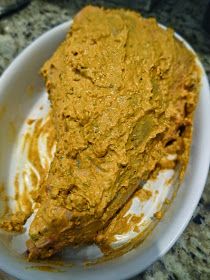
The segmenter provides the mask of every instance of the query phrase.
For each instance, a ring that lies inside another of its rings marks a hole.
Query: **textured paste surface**
[[[41,187],[40,195],[37,199],[41,205],[30,229],[31,240],[28,242],[29,258],[46,258],[68,245],[91,243],[95,240],[98,232],[105,228],[120,209],[139,187],[139,181],[146,181],[157,171],[166,167],[168,163],[163,158],[170,153],[178,155],[175,164],[180,163],[182,176],[188,161],[192,126],[192,116],[198,96],[199,80],[199,72],[196,66],[194,57],[183,45],[174,38],[172,30],[164,30],[159,27],[154,19],[145,19],[133,12],[121,10],[105,10],[87,6],[75,18],[70,31],[65,40],[42,69],[52,108],[53,120],[56,131],[57,149],[47,178]]]

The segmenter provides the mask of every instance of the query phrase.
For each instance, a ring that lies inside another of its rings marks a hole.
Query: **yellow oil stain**
[[[31,85],[28,85],[26,89],[26,93],[30,96],[34,94],[35,92],[35,88],[34,84],[29,84]]]
[[[174,179],[173,177],[169,179],[165,182],[165,185],[169,187],[173,185],[172,184]]]
[[[8,130],[8,138],[10,142],[15,142],[17,134],[17,131],[16,126],[14,121],[10,121],[9,123]]]
[[[21,210],[20,199],[19,200],[20,194],[19,185],[20,187],[19,178],[19,172],[17,172],[15,177],[14,184],[14,199],[16,202],[16,209],[15,211],[17,212]]]
[[[152,192],[150,190],[144,189],[143,188],[139,190],[135,193],[135,197],[138,197],[141,202],[143,202],[149,200],[152,196]]]
[[[0,202],[2,206],[0,218],[2,219],[4,216],[8,214],[10,210],[9,205],[9,198],[6,192],[5,187],[3,183],[1,183],[0,186]]]
[[[28,125],[32,125],[36,120],[34,119],[28,119],[27,122]]]
[[[37,201],[39,194],[39,187],[40,183],[39,185],[40,180],[36,172],[31,168],[30,169],[30,179],[32,187],[32,190],[30,190],[30,197],[31,197],[33,201]]]
[[[156,218],[159,220],[161,220],[163,216],[163,212],[161,211],[159,211],[155,213],[154,216]]]
[[[22,139],[21,151],[23,152],[25,152],[23,151],[27,149],[27,145],[31,144],[30,143],[31,134],[28,132],[26,132]]]
[[[22,173],[23,181],[23,186],[24,188],[22,192],[21,193],[19,198],[21,207],[21,211],[25,212],[27,215],[31,215],[32,211],[32,203],[29,192],[29,187],[27,183],[27,174],[25,170],[24,169]]]
[[[168,205],[172,202],[167,198],[165,200],[165,204]]]
[[[45,272],[65,272],[65,271],[58,268],[52,267],[54,266],[44,265],[39,265],[41,266],[36,265],[35,266],[31,266],[26,268],[26,269],[30,269],[37,270]]]
[[[6,106],[2,105],[0,105],[0,121],[2,119],[6,111]]]

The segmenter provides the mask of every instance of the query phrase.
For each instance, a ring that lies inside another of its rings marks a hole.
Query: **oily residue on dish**
[[[52,267],[54,266],[44,265],[39,265],[41,266],[36,265],[34,266],[27,267],[27,269],[31,269],[36,270],[47,272],[63,272],[65,271],[58,268]]]
[[[5,187],[3,183],[1,183],[0,186],[0,201],[1,205],[0,214],[0,218],[2,218],[9,212],[9,208],[8,201],[9,199],[7,194],[5,190]]]
[[[20,159],[24,154],[26,158],[23,166],[17,171],[14,181],[14,193],[15,209],[11,211],[7,203],[7,211],[4,211],[0,225],[4,230],[11,231],[22,232],[24,224],[28,218],[38,206],[37,199],[39,195],[40,187],[48,172],[55,148],[55,131],[50,114],[44,119],[28,119],[27,124],[26,131],[22,138],[22,142],[20,152]],[[4,200],[8,199],[6,195],[4,194]],[[0,198],[2,197],[3,193],[2,191],[1,194]]]
[[[30,119],[28,121],[29,125],[34,125],[34,131],[32,136],[25,134],[25,140],[23,144],[23,150],[27,145],[28,149],[28,160],[31,164],[30,171],[30,177],[31,185],[33,186],[30,192],[32,196],[33,200],[37,201],[36,200],[39,194],[38,191],[44,180],[48,172],[50,165],[50,163],[53,157],[55,146],[55,132],[50,115],[44,123],[42,118],[35,121]],[[40,148],[41,142],[45,145],[46,149],[46,153],[43,153]]]
[[[2,105],[0,105],[0,121],[2,117],[3,118],[4,115],[6,111],[6,106]]]
[[[42,184],[48,173],[49,167],[52,160],[56,144],[54,127],[52,122],[51,113],[46,119],[35,119],[31,118],[26,121],[26,131],[22,138],[20,149],[20,154],[26,154],[26,161],[23,167],[18,170],[15,177],[14,184],[15,193],[14,198],[16,202],[15,213],[9,210],[8,202],[8,198],[2,187],[0,192],[6,203],[3,222],[1,223],[1,227],[6,230],[11,231],[22,232],[24,228],[23,227],[27,219],[38,206],[39,208],[39,198]],[[138,236],[146,236],[141,231],[141,227],[140,226],[144,213],[138,215],[128,212],[131,206],[133,197],[138,198],[140,202],[144,203],[153,197],[153,193],[149,190],[142,188],[137,191],[132,198],[125,205],[112,221],[107,229],[100,233],[95,241],[99,246],[106,257],[110,254],[113,256],[120,253],[122,250],[121,248],[117,250],[109,246],[116,241],[116,235],[126,234],[132,230],[140,234]],[[45,144],[46,149],[42,150],[41,149],[40,141]]]
[[[9,231],[23,232],[25,222],[35,209],[39,207],[39,198],[42,184],[48,173],[49,167],[52,160],[56,144],[54,127],[52,122],[51,113],[46,119],[35,119],[31,118],[26,121],[26,131],[22,138],[20,149],[20,154],[26,154],[27,158],[24,166],[17,171],[14,182],[15,195],[14,197],[16,204],[15,213],[9,210],[8,199],[4,190],[3,186],[1,187],[0,198],[4,197],[6,209],[4,213],[4,218],[1,227]],[[100,248],[104,255],[104,257],[98,262],[120,255],[127,250],[126,248],[134,247],[145,238],[151,229],[151,226],[145,230],[141,230],[141,223],[145,214],[142,212],[137,215],[129,212],[133,199],[137,198],[142,204],[154,198],[156,191],[152,191],[144,188],[140,188],[119,212],[104,231],[99,234],[95,241]],[[112,248],[111,244],[117,241],[117,236],[129,233],[131,231],[137,232],[138,236],[121,248]],[[46,149],[42,150],[41,149],[40,141],[45,144]],[[170,162],[166,167],[170,168]],[[143,187],[145,182],[141,182]]]
[[[130,199],[125,205],[119,213],[110,223],[107,228],[103,231],[97,236],[96,241],[101,247],[103,251],[108,246],[117,240],[115,235],[119,235],[124,234],[133,230],[134,231],[138,233],[140,231],[139,226],[140,223],[144,215],[143,213],[138,214],[138,215],[134,213],[129,213],[129,210],[131,207],[133,199]],[[152,197],[152,192],[148,190],[142,188],[135,192],[134,197],[140,200],[140,202],[144,202],[148,200]]]
[[[14,142],[15,142],[17,134],[17,130],[16,125],[14,121],[10,121],[9,123],[8,130],[8,137],[9,141],[13,143]]]

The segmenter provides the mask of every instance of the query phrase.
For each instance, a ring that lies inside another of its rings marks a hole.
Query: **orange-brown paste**
[[[134,12],[122,10],[109,10],[88,6],[75,17],[74,22],[65,40],[43,67],[41,72],[45,79],[52,110],[52,117],[56,138],[56,151],[48,173],[41,182],[41,190],[35,199],[41,204],[30,228],[30,239],[28,243],[29,259],[41,259],[49,257],[67,245],[89,244],[95,241],[101,242],[104,231],[124,232],[129,217],[125,218],[123,214],[134,192],[143,186],[138,182],[145,182],[160,170],[168,167],[173,168],[178,162],[181,167],[181,179],[188,162],[192,131],[192,118],[198,97],[200,74],[193,54],[180,42],[176,40],[172,29],[163,30],[154,19],[146,19]],[[35,164],[40,173],[41,165],[33,158],[36,148],[30,147],[29,156]],[[172,162],[164,159],[170,154],[177,154],[176,160]],[[135,224],[143,217],[134,217],[132,225],[135,232]],[[142,192],[141,199],[148,199],[150,194]],[[120,219],[122,227],[117,223]]]
[[[88,6],[77,15],[71,28],[65,40],[50,59],[46,62],[41,71],[46,81],[46,85],[52,107],[53,121],[56,129],[57,147],[54,159],[51,164],[48,176],[43,184],[44,195],[41,199],[41,205],[30,229],[29,258],[47,258],[67,245],[84,244],[94,241],[99,231],[106,227],[138,187],[139,180],[146,181],[157,168],[165,168],[169,163],[163,159],[169,151],[178,154],[177,162],[181,163],[183,173],[187,164],[191,139],[192,115],[197,101],[199,84],[199,72],[196,65],[194,55],[179,42],[174,37],[173,31],[169,29],[165,30],[159,27],[154,19],[145,19],[133,12],[121,10],[109,10]]]

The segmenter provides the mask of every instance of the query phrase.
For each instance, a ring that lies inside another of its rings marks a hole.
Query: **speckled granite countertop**
[[[198,279],[205,280],[210,279],[210,175],[206,187],[198,206],[190,223],[182,235],[173,247],[167,254],[138,276],[131,280],[155,280],[172,280],[179,279],[183,280],[194,279]],[[44,32],[65,21],[83,6],[88,3],[99,4],[106,6],[111,6],[120,5],[124,0],[114,1],[96,0],[92,1],[80,0],[69,1],[43,0],[35,0],[22,10],[0,20],[0,75],[18,53],[19,53],[36,38]],[[197,52],[204,65],[210,80],[210,35],[205,32],[202,27],[202,21],[204,13],[209,0],[191,0],[186,1],[180,0],[159,0],[151,12],[142,12],[146,17],[151,16],[155,16],[159,22],[172,27],[188,41]],[[1,272],[0,272],[0,279],[14,279]],[[124,1],[127,5],[138,1]],[[139,9],[138,4],[135,4],[135,8]]]

